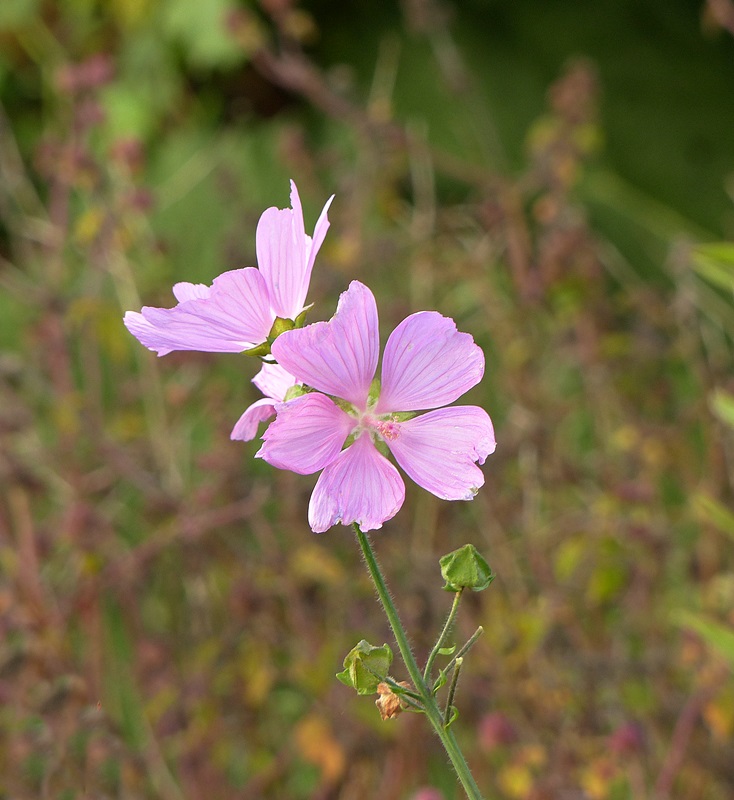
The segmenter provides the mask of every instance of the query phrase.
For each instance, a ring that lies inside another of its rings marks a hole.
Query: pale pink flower
[[[267,420],[275,415],[275,405],[284,401],[288,390],[297,384],[297,380],[279,364],[264,363],[259,373],[251,380],[263,394],[263,398],[255,402],[246,409],[233,428],[230,438],[234,440],[251,441],[257,434],[259,423]]]
[[[405,488],[398,471],[378,448],[388,447],[402,469],[419,485],[444,500],[471,500],[484,481],[480,465],[495,448],[494,430],[488,414],[477,406],[438,408],[452,402],[481,380],[484,369],[484,355],[469,334],[458,332],[454,321],[435,312],[420,312],[407,317],[389,337],[384,354],[379,399],[370,392],[379,357],[378,315],[374,297],[367,287],[355,280],[341,297],[334,318],[281,334],[271,346],[276,361],[301,383],[316,390],[275,406],[277,417],[263,435],[264,443],[257,455],[277,467],[306,475],[323,469],[309,503],[309,524],[316,533],[335,525],[357,523],[363,531],[378,529],[397,513],[404,500]],[[419,416],[403,413],[437,408]]]
[[[251,267],[228,271],[214,279],[212,286],[182,282],[174,285],[173,292],[179,303],[172,308],[143,307],[140,312],[127,311],[124,318],[125,327],[145,346],[162,356],[175,350],[191,350],[213,352],[242,352],[266,341],[276,318],[295,319],[304,309],[314,260],[329,227],[327,212],[334,196],[327,201],[315,226],[313,239],[305,233],[302,208],[295,183],[291,181],[291,209],[268,208],[261,216],[256,230],[256,247],[259,269]]]

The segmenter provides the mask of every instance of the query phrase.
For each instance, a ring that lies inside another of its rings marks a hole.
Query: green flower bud
[[[446,591],[458,592],[467,587],[475,591],[481,591],[487,588],[495,577],[490,567],[472,544],[468,544],[440,558],[441,574],[447,584],[443,587]]]
[[[393,658],[393,654],[389,645],[385,644],[381,647],[371,645],[366,640],[362,640],[348,653],[342,665],[346,668],[335,676],[343,683],[353,688],[361,695],[376,693],[378,685],[387,677]]]

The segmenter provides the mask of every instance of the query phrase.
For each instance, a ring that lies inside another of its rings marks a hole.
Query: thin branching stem
[[[447,665],[444,671],[447,673],[454,667],[457,661],[465,656],[466,654],[476,642],[483,632],[483,627],[479,626],[469,639]],[[436,688],[434,684],[434,690]]]
[[[444,646],[453,626],[457,614],[460,601],[463,590],[463,588],[454,594],[454,598],[452,606],[443,628],[435,644],[428,657],[425,667],[423,675],[425,682],[430,685],[432,668],[436,657]]]
[[[482,796],[459,746],[450,728],[445,728],[443,716],[433,694],[427,687],[411,649],[408,638],[391,597],[367,535],[359,529],[358,524],[353,524],[354,530],[370,576],[374,584],[381,604],[385,612],[407,671],[416,690],[420,696],[427,717],[442,743],[469,800],[482,800]]]

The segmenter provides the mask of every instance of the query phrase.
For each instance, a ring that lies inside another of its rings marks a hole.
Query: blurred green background
[[[276,798],[457,800],[461,796],[436,740],[417,714],[382,723],[370,698],[360,698],[334,679],[345,654],[363,636],[376,644],[391,640],[348,528],[312,535],[305,514],[314,479],[281,473],[252,458],[259,444],[229,442],[230,429],[257,392],[249,382],[258,365],[235,355],[175,353],[158,360],[121,326],[124,310],[173,303],[170,286],[180,280],[208,283],[225,269],[255,264],[254,227],[266,206],[288,206],[288,178],[297,180],[310,230],[324,201],[337,193],[311,286],[312,319],[327,318],[351,279],[373,288],[386,332],[412,310],[437,309],[473,335],[488,356],[485,380],[466,397],[491,412],[500,446],[485,466],[486,484],[473,503],[444,503],[410,485],[404,509],[372,538],[420,660],[428,653],[452,600],[442,589],[437,558],[468,541],[476,544],[498,575],[487,592],[464,599],[456,635],[460,644],[481,624],[486,629],[462,672],[455,729],[487,799],[729,800],[734,794],[734,512],[734,379],[732,373],[734,237],[734,6],[731,0],[543,0],[404,0],[400,2],[255,0],[0,0],[0,798]]]

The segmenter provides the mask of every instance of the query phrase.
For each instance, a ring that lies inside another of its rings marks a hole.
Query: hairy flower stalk
[[[482,800],[482,796],[450,727],[446,723],[444,716],[438,705],[434,694],[425,682],[411,649],[408,638],[393,602],[368,537],[355,522],[353,527],[369,573],[396,640],[402,658],[416,692],[420,696],[425,714],[431,725],[441,741],[469,800]]]

